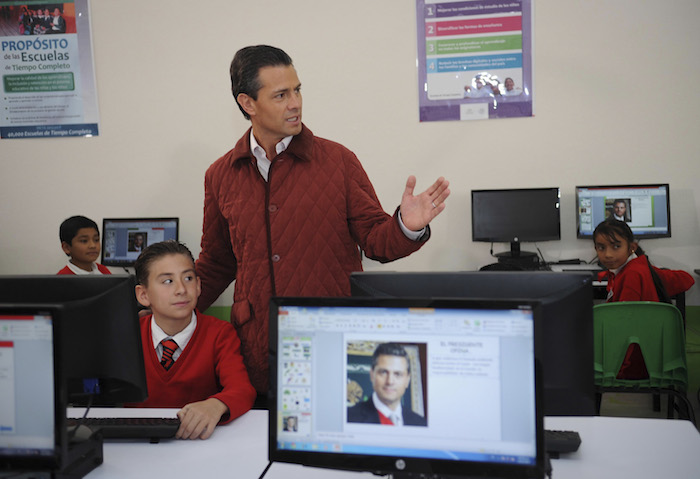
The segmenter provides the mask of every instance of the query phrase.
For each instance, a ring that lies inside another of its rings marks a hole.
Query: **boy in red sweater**
[[[72,216],[60,224],[59,233],[62,250],[70,259],[67,265],[56,274],[62,275],[107,274],[112,274],[108,268],[95,262],[99,257],[101,249],[100,236],[97,224],[92,220],[83,216]]]
[[[252,407],[256,394],[249,380],[240,352],[240,341],[232,325],[222,320],[196,312],[195,307],[201,291],[200,280],[196,275],[193,256],[187,247],[176,241],[165,241],[148,246],[139,257],[135,265],[137,282],[136,297],[140,304],[150,308],[152,314],[140,318],[143,349],[148,388],[148,399],[132,407],[182,408],[177,415],[182,423],[175,437],[183,439],[205,439],[211,436],[216,425],[226,423],[243,414]]]

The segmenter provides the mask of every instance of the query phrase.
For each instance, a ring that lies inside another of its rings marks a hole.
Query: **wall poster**
[[[0,139],[80,136],[85,137],[97,135],[99,118],[93,63],[91,32],[88,0],[65,0],[61,3],[39,0],[8,1],[0,0],[0,69],[2,76]]]
[[[533,116],[533,63],[532,59],[533,11],[532,0],[417,0],[418,63],[419,85],[419,121],[476,120]]]

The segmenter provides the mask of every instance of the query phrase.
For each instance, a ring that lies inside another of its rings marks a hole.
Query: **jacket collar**
[[[302,131],[297,135],[293,137],[289,146],[283,153],[289,154],[295,158],[304,161],[310,161],[311,159],[313,140],[313,134],[302,122]],[[246,160],[254,163],[255,159],[251,150],[250,137],[251,127],[246,132],[238,141],[233,149],[232,164]]]

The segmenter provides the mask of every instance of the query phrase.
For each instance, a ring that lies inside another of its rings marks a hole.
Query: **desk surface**
[[[690,422],[681,420],[600,417],[547,417],[544,424],[549,429],[568,429],[578,431],[583,441],[577,452],[552,461],[553,477],[557,479],[621,478],[632,477],[637,479],[666,477],[683,478],[698,477],[700,470],[700,434]],[[104,444],[104,463],[89,474],[87,479],[159,477],[166,467],[169,478],[215,477],[258,478],[267,465],[267,411],[253,410],[227,425],[218,427],[212,437],[203,441],[169,440],[156,444],[141,441],[111,440]],[[264,479],[280,479],[377,478],[370,474],[309,468],[296,465],[274,463]],[[177,410],[144,410],[128,409],[126,415],[152,415],[174,416]],[[116,415],[115,410],[96,409],[91,416]],[[69,416],[82,415],[81,409],[69,410]]]

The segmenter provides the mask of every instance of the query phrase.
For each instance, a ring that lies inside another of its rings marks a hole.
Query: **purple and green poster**
[[[445,1],[417,0],[419,99],[420,121],[476,120],[533,116],[533,73],[532,50],[533,13],[531,0],[477,0]]]

